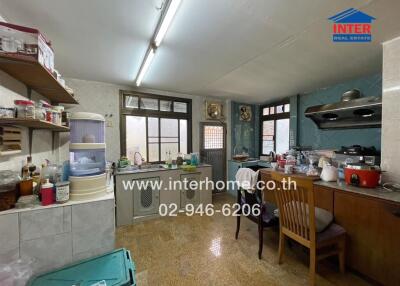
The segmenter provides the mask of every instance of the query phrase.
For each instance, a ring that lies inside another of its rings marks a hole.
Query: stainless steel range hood
[[[362,128],[381,127],[382,111],[382,97],[364,97],[358,98],[361,94],[353,96],[347,92],[342,97],[342,101],[337,103],[314,106],[307,108],[305,112],[305,116],[313,120],[320,129],[329,129]],[[351,99],[355,97],[357,99]]]

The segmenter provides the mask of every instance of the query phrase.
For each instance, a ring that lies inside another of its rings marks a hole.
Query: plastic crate
[[[107,286],[136,286],[135,273],[135,267],[129,251],[123,248],[102,255],[75,263],[54,271],[34,277],[27,285],[32,286],[68,286],[77,285],[81,286],[104,285],[104,280]]]

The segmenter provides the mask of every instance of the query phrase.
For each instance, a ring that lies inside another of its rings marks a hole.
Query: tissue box
[[[50,45],[50,44],[39,30],[31,28],[3,22],[0,22],[0,53],[22,58],[29,57],[33,58],[52,73],[54,70],[54,53]]]

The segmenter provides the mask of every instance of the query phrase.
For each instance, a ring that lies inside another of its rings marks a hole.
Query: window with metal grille
[[[261,127],[260,146],[261,150],[261,154],[266,155],[273,151],[281,154],[286,152],[289,148],[289,131],[290,109],[290,105],[288,101],[284,101],[279,103],[266,105],[261,107],[260,118]]]
[[[223,135],[224,130],[223,126],[206,126],[208,125],[204,126],[204,149],[220,149],[224,148],[224,133]]]
[[[191,152],[191,121],[192,117],[191,112],[191,99],[186,99],[125,91],[121,91],[120,117],[121,123],[121,155],[126,156],[133,162],[136,151],[140,153],[145,161],[152,162],[161,162],[166,161],[170,154],[172,158],[176,158],[179,152],[185,154]]]

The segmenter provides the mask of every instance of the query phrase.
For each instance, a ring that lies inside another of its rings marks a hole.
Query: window
[[[223,126],[219,126],[213,125],[215,126],[209,125],[205,125],[204,128],[204,149],[220,149],[224,148],[224,128]]]
[[[290,104],[288,102],[284,102],[276,104],[261,107],[261,122],[261,154],[266,155],[273,151],[280,154],[284,153],[289,150],[289,132]]]
[[[133,161],[135,152],[139,152],[146,161],[151,162],[161,162],[166,160],[170,153],[173,158],[180,152],[185,154],[191,152],[191,100],[185,99],[138,93],[125,91],[121,91],[121,104],[120,108],[121,120],[121,155],[127,156],[129,160]]]

